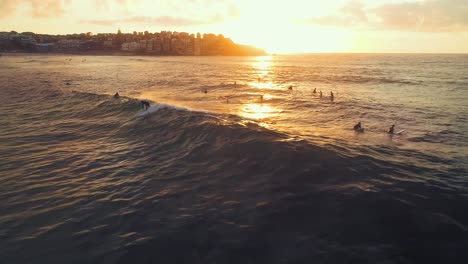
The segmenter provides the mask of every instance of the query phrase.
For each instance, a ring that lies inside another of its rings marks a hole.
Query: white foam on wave
[[[181,110],[190,111],[189,109],[172,105],[166,104],[156,104],[151,106],[146,110],[142,110],[137,113],[137,116],[141,117],[158,111],[162,109],[168,108],[177,110]]]

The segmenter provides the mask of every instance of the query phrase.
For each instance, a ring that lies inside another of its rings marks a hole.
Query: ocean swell
[[[434,263],[467,258],[468,237],[466,199],[462,194],[467,186],[456,187],[442,180],[441,172],[409,163],[391,161],[362,154],[349,155],[345,146],[317,146],[287,134],[266,129],[253,122],[237,116],[195,111],[156,103],[145,113],[138,99],[75,92],[43,96],[47,103],[19,109],[9,108],[8,118],[3,119],[1,163],[3,169],[0,211],[0,253],[6,263],[229,263],[302,263],[312,259],[321,263],[362,262],[369,263],[408,263],[419,262]]]

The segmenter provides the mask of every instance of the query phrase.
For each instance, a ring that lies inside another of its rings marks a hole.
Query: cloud
[[[42,18],[55,16],[59,16],[65,13],[65,6],[69,4],[71,0],[0,0],[0,18],[6,17],[15,14],[16,10],[19,5],[30,5],[30,13],[32,17],[37,18]]]
[[[366,8],[360,0],[353,0],[349,2],[335,14],[326,16],[310,18],[304,21],[305,23],[325,26],[346,27],[361,27],[370,29],[387,30],[430,32],[461,31],[468,31],[468,1],[464,0],[430,0],[414,2],[393,3],[383,4],[374,8]]]
[[[205,20],[187,19],[178,17],[166,16],[153,17],[143,16],[135,16],[127,18],[120,19],[98,20],[84,20],[80,22],[85,23],[92,24],[102,26],[115,26],[121,24],[142,24],[146,25],[169,26],[189,26],[196,25],[211,24],[216,23],[221,21],[222,19],[221,17],[217,16],[212,17]]]
[[[309,24],[316,24],[326,26],[344,27],[353,26],[367,22],[368,18],[363,5],[362,1],[358,0],[352,0],[348,2],[342,7],[338,10],[338,14],[329,15],[327,16],[315,17],[307,19],[302,22]]]
[[[358,21],[367,21],[367,15],[364,10],[364,4],[359,0],[354,0],[347,2],[343,8],[341,8],[341,12],[345,14],[348,17],[354,19]]]
[[[32,16],[37,18],[46,17],[57,16],[61,15],[66,12],[65,11],[65,6],[69,4],[71,0],[29,0],[30,3],[32,8],[31,11]]]
[[[395,4],[385,4],[368,11],[373,14],[379,19],[378,25],[384,28],[400,30],[421,31],[432,31],[436,32],[447,31],[463,31],[468,30],[468,1],[464,0],[431,0],[423,2],[415,2]]]

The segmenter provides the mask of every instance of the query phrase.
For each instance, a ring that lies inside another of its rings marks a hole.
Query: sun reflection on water
[[[248,102],[243,104],[238,110],[239,111],[237,114],[243,117],[251,119],[255,119],[260,120],[270,118],[276,116],[281,111],[270,104],[265,102],[264,100],[269,100],[274,97],[270,94],[264,93],[259,91],[258,95],[259,99]],[[272,56],[261,56],[256,58],[252,65],[255,71],[257,76],[257,80],[250,82],[249,86],[262,90],[265,89],[274,89],[274,85],[271,80],[273,59]]]
[[[253,82],[248,84],[251,85],[249,86],[255,87],[259,89],[273,89],[273,83],[271,82]]]
[[[258,70],[259,74],[262,76],[266,75],[271,70],[272,62],[272,56],[261,56],[257,57],[255,62],[253,63],[253,67]]]
[[[266,104],[248,103],[243,105],[243,106],[240,110],[239,115],[247,118],[254,119],[263,119],[272,117],[278,114],[279,111],[270,105]]]
[[[273,63],[273,59],[272,56],[261,56],[256,58],[252,65],[256,75],[256,80],[253,81],[249,83],[249,86],[254,87],[260,89],[275,89],[273,81],[270,81],[273,79],[274,73],[272,70]]]

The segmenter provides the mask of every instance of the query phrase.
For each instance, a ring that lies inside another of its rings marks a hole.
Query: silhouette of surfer
[[[119,98],[120,96],[118,92],[116,92],[113,97],[115,98]]]
[[[291,84],[288,88],[288,90],[293,90],[293,86]]]
[[[394,131],[395,125],[392,125],[387,131],[388,134],[394,134]]]
[[[320,92],[320,98],[324,97],[323,96],[321,89]]]
[[[362,129],[361,122],[358,122],[354,127],[353,129],[356,130],[361,130]]]
[[[316,88],[314,88],[313,93],[316,94]]]
[[[332,91],[331,90],[330,99],[332,101],[334,101],[334,95]]]
[[[144,109],[145,110],[146,110],[150,107],[150,103],[147,101],[143,100],[139,101],[141,102],[142,106]]]
[[[353,130],[355,130],[357,132],[364,132],[364,128],[362,128],[361,123],[362,122],[358,122],[353,128]]]

